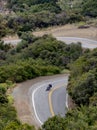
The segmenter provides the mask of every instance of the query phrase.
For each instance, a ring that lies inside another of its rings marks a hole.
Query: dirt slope
[[[78,26],[73,24],[69,24],[67,25],[62,26],[58,27],[60,26],[56,27],[52,27],[51,29],[51,27],[44,30],[39,30],[34,32],[33,34],[37,36],[41,36],[45,34],[51,34],[55,37],[63,36],[68,37],[77,37],[84,38],[88,38],[92,39],[97,40],[97,28],[90,26],[92,27],[82,29],[78,29]]]

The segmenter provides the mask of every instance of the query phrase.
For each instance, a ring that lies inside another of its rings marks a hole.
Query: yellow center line
[[[50,107],[50,112],[51,112],[51,114],[53,116],[55,115],[54,111],[53,111],[52,100],[51,99],[52,94],[56,89],[59,89],[60,87],[56,87],[49,92],[49,95],[48,95],[49,97],[48,98],[49,98],[49,107]],[[62,86],[61,86],[62,87]]]

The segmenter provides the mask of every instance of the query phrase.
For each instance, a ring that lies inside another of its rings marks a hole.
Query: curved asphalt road
[[[66,112],[66,106],[67,108],[66,103],[67,105],[66,100],[66,88],[68,81],[68,76],[64,76],[66,77],[57,78],[50,80],[45,81],[35,85],[35,87],[31,86],[35,89],[30,90],[32,91],[32,106],[34,110],[35,115],[35,119],[39,122],[40,126],[44,122],[50,117],[56,114],[61,114],[59,115],[64,116]],[[76,43],[74,42],[81,42],[83,47],[92,49],[97,47],[97,41],[92,40],[83,38],[67,37],[57,37],[57,40],[63,41],[67,43],[68,44],[72,43],[72,42]],[[47,86],[50,82],[53,86],[52,90],[49,92],[45,91]],[[15,44],[14,43],[16,44],[18,44],[16,43],[21,41],[12,40],[8,42]]]
[[[93,40],[85,38],[71,37],[56,37],[57,40],[65,42],[67,44],[81,42],[82,43],[82,47],[92,49],[97,48],[97,41],[95,40]]]
[[[32,107],[33,105],[36,120],[38,121],[40,125],[44,123],[48,118],[53,116],[56,115],[60,114],[61,116],[65,116],[67,104],[66,97],[67,99],[66,94],[66,88],[68,81],[68,75],[65,76],[49,80],[46,81],[36,85],[35,89],[33,89],[32,94]],[[50,91],[46,91],[46,89],[49,83],[51,83],[53,87],[52,88]]]
[[[71,37],[56,37],[56,39],[64,42],[67,44],[69,44],[73,42],[74,43],[81,42],[82,43],[82,47],[86,48],[93,49],[97,47],[97,41],[95,40],[93,40],[85,38]],[[11,43],[13,45],[15,45],[19,43],[20,41],[21,43],[21,39],[16,39],[14,40],[4,40],[5,45],[6,44]]]
[[[67,104],[66,97],[67,93],[66,95],[66,88],[68,81],[68,76],[66,77],[62,77],[61,79],[55,78],[57,79],[50,80],[37,86],[36,89],[33,90],[32,95],[32,101],[35,114],[36,119],[38,120],[39,124],[43,124],[43,122],[44,122],[50,117],[58,114],[62,116],[65,116]],[[56,37],[58,41],[59,40],[65,42],[68,44],[72,43],[73,42],[75,43],[80,42],[82,43],[82,47],[87,48],[88,48],[92,49],[97,47],[97,41],[92,40],[83,38],[67,37]],[[46,90],[46,86],[47,87],[50,82],[53,86],[52,90],[49,91],[51,92],[47,92]]]
[[[5,45],[6,44],[10,44],[9,43],[13,45],[16,45],[21,42],[21,39],[17,39],[13,40],[4,40]]]
[[[59,88],[54,91],[51,97],[52,103],[52,107],[55,114],[58,115],[58,114],[64,117],[66,113],[66,111],[68,108],[67,103],[68,103],[66,95],[67,95],[66,88],[65,86],[64,88],[65,84],[64,86],[62,85],[63,86]]]

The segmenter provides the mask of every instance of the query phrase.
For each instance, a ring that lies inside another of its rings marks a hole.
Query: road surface
[[[9,43],[13,45],[16,45],[21,42],[21,39],[13,39],[15,40],[11,39],[13,40],[3,40],[5,44],[9,44]]]
[[[93,49],[97,47],[97,41],[95,40],[93,40],[85,38],[71,37],[56,37],[57,40],[65,42],[67,44],[81,42],[82,43],[82,47],[85,48]]]
[[[82,43],[82,47],[86,48],[93,49],[97,47],[97,41],[95,40],[93,40],[85,38],[71,37],[55,37],[56,39],[64,42],[67,44],[69,44],[73,42],[74,43],[81,42]],[[21,39],[16,39],[14,40],[4,40],[5,45],[6,44],[11,43],[13,45],[15,45],[19,43],[20,41],[21,43]]]
[[[65,115],[67,109],[66,107],[67,102],[66,97],[66,88],[68,81],[68,76],[64,76],[60,78],[57,78],[45,81],[45,82],[37,84],[35,88],[32,92],[32,102],[35,114],[35,116],[37,120],[40,124],[43,124],[48,118],[58,114],[62,116],[66,116]],[[53,87],[52,88],[50,91],[46,91],[46,89],[49,83],[51,83]],[[32,87],[33,89],[33,86]]]

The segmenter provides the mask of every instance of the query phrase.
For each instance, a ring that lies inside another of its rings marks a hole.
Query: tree
[[[87,16],[94,17],[96,17],[97,15],[97,0],[87,0],[89,1],[86,0],[82,2],[82,13]]]

